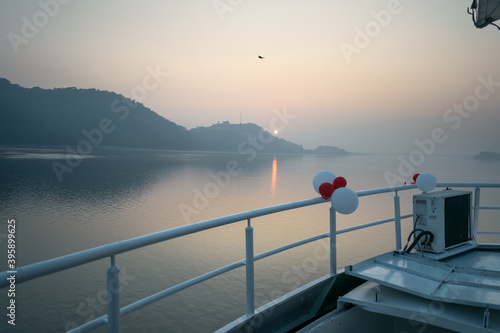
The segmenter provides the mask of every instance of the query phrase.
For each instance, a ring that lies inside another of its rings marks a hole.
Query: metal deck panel
[[[458,256],[453,256],[442,261],[452,265],[457,265],[469,267],[473,269],[478,269],[487,271],[493,274],[498,273],[498,276],[500,276],[500,250],[478,250],[474,251],[470,251],[462,254]]]
[[[469,305],[480,307],[489,307],[493,309],[500,309],[500,252],[492,251],[472,250],[471,252],[463,253],[440,261],[426,258],[413,254],[401,254],[392,252],[370,259],[351,267],[346,268],[346,273],[366,280],[376,282],[386,286],[432,300]]]
[[[484,328],[484,315],[485,309],[471,306],[431,301],[427,299],[387,287],[379,285],[373,282],[367,282],[344,296],[339,298],[339,302],[354,304],[368,311],[407,319],[415,322],[412,326],[416,328],[424,328],[427,323],[432,325],[459,332],[469,333],[478,332],[500,332],[500,311],[496,310],[490,310],[490,314],[488,322],[488,328]],[[378,297],[378,301],[374,300],[377,286],[381,289]]]

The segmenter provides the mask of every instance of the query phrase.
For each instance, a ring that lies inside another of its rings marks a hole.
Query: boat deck
[[[367,282],[338,299],[340,303],[358,306],[367,311],[413,320],[426,321],[443,328],[461,332],[500,332],[500,248],[496,246],[479,247],[467,245],[466,251],[457,248],[456,254],[437,260],[432,258],[432,254],[420,253],[406,253],[392,252],[384,254],[346,268],[346,274],[366,280]]]
[[[422,257],[420,253],[409,254],[405,253],[391,252],[365,261],[346,269],[346,274],[351,275],[392,288],[417,295],[431,300],[469,305],[500,310],[500,250],[490,249],[488,250],[478,248],[439,260]]]
[[[433,301],[371,282],[367,282],[339,299],[339,301],[348,304],[354,304],[368,313],[372,313],[405,319],[416,332],[430,325],[434,326],[434,332],[442,332],[445,330],[468,333],[475,332],[500,332],[500,310],[488,310],[488,318],[485,323],[485,308]],[[437,326],[444,330],[436,330]],[[378,295],[377,300],[375,295],[378,290]]]

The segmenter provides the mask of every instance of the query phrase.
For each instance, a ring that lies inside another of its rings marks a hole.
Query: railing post
[[[332,205],[330,208],[330,276],[332,276],[336,275],[337,270],[337,266],[336,239],[336,212]]]
[[[107,270],[107,333],[120,333],[120,316],[119,293],[120,284],[119,281],[119,275],[120,269],[115,263],[115,256],[111,256],[111,263]]]
[[[400,198],[397,191],[395,191],[394,201],[395,217],[395,222],[396,250],[398,251],[402,249],[401,240],[401,219],[400,202]]]
[[[255,313],[254,308],[254,257],[253,234],[253,228],[250,223],[250,219],[248,219],[248,224],[245,230],[246,238],[246,292],[247,300],[246,298],[247,317],[251,317]]]
[[[471,235],[475,240],[477,235],[478,225],[479,214],[480,204],[480,188],[476,186],[474,193],[474,209],[473,218],[472,235]]]

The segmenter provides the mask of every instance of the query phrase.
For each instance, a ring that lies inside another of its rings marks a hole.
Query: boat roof
[[[438,260],[427,257],[425,253],[418,253],[390,252],[367,260],[355,265],[346,268],[346,274],[377,283],[381,285],[432,300],[500,310],[500,248],[493,246],[484,248],[475,246],[467,251]]]
[[[340,303],[354,304],[368,311],[410,319],[431,317],[434,325],[460,332],[500,332],[500,246],[496,244],[481,245],[465,244],[446,255],[436,256],[430,253],[420,252],[409,253],[394,251],[377,256],[352,266],[346,267],[345,274],[363,279],[367,282],[339,298]]]
[[[479,332],[484,333],[500,331],[500,311],[481,308],[480,307],[451,303],[445,303],[433,301],[381,285],[374,282],[367,282],[347,294],[339,298],[339,304],[345,303],[350,304],[354,304],[358,307],[370,313],[374,313],[407,319],[412,322],[415,328],[426,329],[430,324],[434,327],[439,327],[446,330],[433,330],[430,332],[455,332],[472,333]],[[379,297],[374,297],[377,292]]]

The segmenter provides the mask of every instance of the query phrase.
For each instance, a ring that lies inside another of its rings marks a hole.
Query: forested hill
[[[236,151],[243,153],[249,149],[256,152],[291,153],[304,153],[307,151],[299,145],[285,140],[275,136],[268,131],[257,125],[252,123],[240,124],[231,124],[228,122],[223,122],[207,127],[199,127],[191,130],[195,141],[199,143],[201,150],[210,150],[214,147],[221,151]]]
[[[47,90],[36,87],[29,89],[15,85],[4,79],[0,79],[0,143],[15,145],[74,145],[80,141],[86,139],[86,135],[94,134],[98,140],[97,129],[102,133],[102,140],[99,145],[129,147],[176,149],[189,149],[195,146],[192,137],[187,129],[164,118],[139,103],[135,103],[129,99],[112,92],[89,89],[64,88]]]
[[[274,136],[256,124],[232,124],[225,122],[207,127],[200,127],[189,130],[168,120],[141,104],[116,93],[92,89],[62,88],[53,89],[25,88],[0,77],[0,144],[6,146],[68,146],[75,147],[84,140],[96,146],[108,146],[181,150],[230,151],[234,152],[252,148],[260,152],[285,153],[309,153],[317,151],[307,151],[299,145]]]

